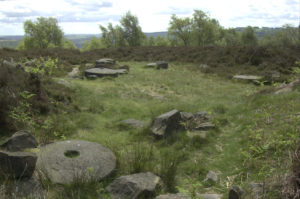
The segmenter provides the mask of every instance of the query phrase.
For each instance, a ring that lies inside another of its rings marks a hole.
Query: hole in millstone
[[[75,158],[79,156],[80,154],[80,152],[79,151],[71,150],[67,150],[64,154],[66,157],[71,158]]]

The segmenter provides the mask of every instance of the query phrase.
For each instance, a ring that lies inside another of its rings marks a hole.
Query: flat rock
[[[120,122],[123,123],[123,124],[131,126],[137,128],[143,128],[145,125],[145,123],[141,121],[134,119],[127,119]]]
[[[157,66],[157,64],[155,63],[149,63],[145,66],[148,68],[156,68]]]
[[[161,195],[156,197],[156,199],[191,199],[191,197],[185,194],[178,193],[176,194],[167,194]]]
[[[3,175],[8,175],[12,178],[17,179],[31,178],[32,175],[35,169],[36,164],[37,160],[37,156],[33,153],[27,152],[10,152],[0,151],[0,171],[4,173],[0,173],[0,175],[5,174]]]
[[[85,70],[85,76],[88,77],[92,75],[94,75],[98,77],[117,77],[119,75],[126,74],[127,72],[127,70],[125,69],[117,69],[101,68],[93,68]]]
[[[169,112],[163,114],[157,117],[154,121],[151,127],[151,130],[154,135],[161,137],[163,137],[171,135],[173,132],[178,130],[182,128],[180,124],[181,118],[180,111],[179,111],[175,109]]]
[[[300,85],[300,78],[288,84],[283,85],[279,88],[278,89],[275,93],[276,94],[286,93],[289,92],[293,91],[293,90],[295,87],[296,86]]]
[[[19,151],[21,151],[28,148],[35,148],[39,145],[33,135],[26,131],[19,131],[15,133],[2,144],[1,147],[2,148],[8,151],[14,152]]]
[[[249,81],[259,80],[263,78],[259,76],[249,75],[236,75],[232,78],[239,80],[251,80]]]
[[[155,191],[158,186],[160,182],[160,178],[152,173],[151,172],[147,172],[145,173],[141,173],[124,176],[120,176],[122,177],[116,179],[106,188],[112,198],[113,199],[134,199],[139,198],[154,197]]]
[[[198,196],[202,199],[221,199],[222,197],[222,195],[216,194],[199,194],[196,196]]]
[[[73,68],[71,72],[69,72],[67,76],[72,78],[76,78],[79,77],[80,73],[79,66],[77,66]]]
[[[107,58],[101,58],[103,59],[96,60],[96,68],[108,68],[106,67],[110,68],[110,67],[115,65],[116,63],[117,62],[113,59]]]
[[[194,115],[192,113],[186,112],[180,112],[181,117],[182,121],[186,121],[190,120],[194,118]]]
[[[83,178],[87,181],[91,179],[100,180],[108,176],[115,170],[116,166],[116,158],[112,151],[105,147],[97,143],[85,141],[73,140],[68,141],[62,141],[47,145],[41,148],[38,157],[37,168],[45,175],[54,183],[61,184],[69,184],[73,182],[77,178]]]
[[[211,116],[205,111],[198,111],[200,112],[196,112],[194,115],[195,120],[198,120],[196,121],[201,123],[204,122],[211,120]]]
[[[168,62],[164,61],[160,61],[156,63],[157,65],[157,69],[167,69],[168,67]]]
[[[198,125],[193,129],[197,130],[206,131],[212,129],[216,128],[215,127],[215,124],[208,122],[204,122],[206,123],[202,123]]]

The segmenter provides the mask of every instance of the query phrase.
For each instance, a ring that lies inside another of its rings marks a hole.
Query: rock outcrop
[[[14,152],[19,151],[21,151],[27,148],[35,148],[39,145],[33,135],[26,131],[19,131],[15,133],[2,144],[1,147],[2,148],[8,151]]]

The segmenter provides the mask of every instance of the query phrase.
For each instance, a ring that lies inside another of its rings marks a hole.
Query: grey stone
[[[229,195],[228,199],[242,199],[242,198],[244,194],[244,193],[243,189],[239,186],[232,186],[230,190],[229,191]]]
[[[187,121],[193,119],[194,117],[195,116],[191,113],[187,112],[180,112],[181,118],[183,121]]]
[[[108,58],[103,58],[101,59],[100,59],[96,61],[96,66],[94,67],[99,68],[109,68],[115,65],[116,61],[112,59]]]
[[[249,75],[236,75],[232,78],[239,80],[245,80],[249,81],[260,80],[263,78],[259,76]]]
[[[34,172],[37,160],[37,156],[33,153],[27,152],[10,152],[0,151],[0,171],[3,173],[0,173],[2,175],[7,175],[12,178],[17,179],[30,178]]]
[[[251,190],[251,195],[253,198],[254,199],[258,199],[263,198],[264,188],[262,183],[250,183],[249,186]]]
[[[67,76],[73,78],[77,78],[80,74],[79,66],[77,66],[73,68],[71,72],[69,72]]]
[[[285,93],[293,91],[294,87],[298,85],[300,85],[300,78],[288,84],[284,85],[283,84],[280,88],[279,86],[278,90],[274,93],[277,94]]]
[[[195,120],[201,123],[204,122],[211,120],[211,118],[209,114],[205,111],[201,111],[194,114],[194,116]]]
[[[199,194],[196,196],[198,196],[202,199],[221,199],[222,197],[222,195],[216,194]]]
[[[121,121],[121,123],[131,126],[137,128],[143,128],[145,125],[145,123],[141,121],[133,119],[129,119]]]
[[[167,69],[168,67],[168,62],[164,61],[160,61],[156,63],[157,65],[157,69]]]
[[[8,151],[14,152],[17,151],[21,151],[27,148],[35,148],[39,145],[33,135],[26,131],[19,131],[15,133],[2,144],[1,147],[2,148]]]
[[[38,157],[37,167],[41,173],[49,178],[53,183],[62,184],[69,184],[75,181],[79,178],[87,181],[92,179],[95,180],[100,180],[108,176],[115,170],[116,166],[116,158],[112,151],[108,149],[97,143],[85,141],[75,140],[68,141],[62,141],[47,145],[41,148]]]
[[[161,137],[169,136],[170,135],[175,131],[176,131],[182,128],[181,124],[180,126],[181,117],[180,112],[177,110],[172,110],[172,111],[165,113],[157,117],[154,121],[151,127],[151,130],[154,135]]]
[[[92,68],[96,65],[91,63],[90,63],[86,63],[85,66],[87,68]]]
[[[114,199],[135,199],[141,197],[145,198],[148,197],[154,198],[155,191],[158,186],[160,182],[160,178],[152,173],[151,172],[147,172],[145,173],[141,173],[124,176],[120,176],[122,177],[116,179],[107,187],[107,191],[109,192],[111,197]]]
[[[218,177],[216,173],[212,171],[209,171],[206,176],[205,182],[206,181],[210,181],[216,183],[218,182]]]
[[[126,74],[127,72],[127,70],[125,69],[116,69],[100,68],[93,68],[85,70],[85,76],[87,77],[91,77],[89,76],[94,75],[98,77],[117,77],[119,75]]]
[[[201,130],[204,131],[212,129],[216,128],[215,127],[215,125],[214,124],[209,122],[204,122],[206,123],[202,123],[198,125],[193,129],[197,130]]]
[[[166,194],[157,196],[156,199],[191,199],[191,197],[186,194],[178,193],[176,194]]]
[[[148,68],[156,68],[157,66],[157,64],[155,63],[149,63],[145,66]]]

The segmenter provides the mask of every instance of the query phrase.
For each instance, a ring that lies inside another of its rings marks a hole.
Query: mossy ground
[[[297,90],[287,94],[277,95],[260,92],[264,87],[223,78],[212,74],[203,74],[194,64],[171,63],[168,70],[145,69],[146,62],[121,62],[131,67],[129,73],[115,78],[105,78],[94,80],[66,79],[71,83],[73,92],[73,104],[78,110],[67,114],[56,115],[66,125],[57,133],[63,139],[81,139],[96,142],[108,147],[116,153],[118,160],[118,167],[114,177],[142,171],[151,171],[161,176],[165,184],[159,193],[174,192],[187,192],[193,195],[197,193],[220,193],[227,199],[228,189],[233,185],[240,185],[247,189],[247,184],[251,182],[263,182],[270,189],[266,192],[274,198],[280,198],[280,189],[274,188],[275,184],[280,186],[283,177],[289,170],[292,160],[291,153],[295,151],[298,138],[298,133],[297,129],[300,109],[299,94]],[[206,111],[214,117],[213,122],[217,125],[217,129],[209,131],[206,138],[196,137],[190,138],[183,132],[172,138],[165,140],[158,140],[151,136],[149,129],[151,122],[155,117],[173,109],[194,113],[200,111]],[[76,185],[62,189],[67,193],[50,188],[49,192],[60,198],[93,198],[100,193],[105,194],[103,184],[92,182],[81,186]],[[142,129],[136,129],[121,125],[120,121],[131,118],[147,122],[148,126]],[[214,171],[219,174],[219,182],[212,184],[203,181],[208,170]]]

